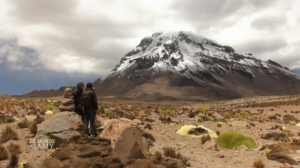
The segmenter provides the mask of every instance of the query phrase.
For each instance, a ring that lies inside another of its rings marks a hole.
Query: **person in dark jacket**
[[[74,89],[72,93],[74,102],[74,109],[75,113],[76,113],[81,116],[83,124],[84,122],[84,115],[81,102],[82,98],[82,94],[84,86],[84,84],[81,80],[79,83],[78,81],[77,87]]]
[[[90,106],[88,107],[84,107],[84,131],[87,137],[89,132],[88,127],[90,121],[91,134],[91,137],[95,137],[96,135],[96,131],[95,124],[96,114],[98,111],[98,105],[97,98],[96,94],[92,85],[92,83],[88,82],[86,86],[86,90],[90,90],[91,95],[91,99]]]

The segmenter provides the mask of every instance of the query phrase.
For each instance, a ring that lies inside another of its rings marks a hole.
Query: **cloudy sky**
[[[146,36],[151,36],[154,32],[185,31],[192,31],[214,40],[224,45],[232,46],[239,53],[250,52],[260,59],[265,60],[271,59],[300,73],[300,38],[299,34],[300,26],[300,1],[296,0],[186,0],[75,0],[62,0],[58,1],[44,0],[0,0],[0,94],[23,94],[36,89],[57,89],[62,85],[76,85],[77,81],[91,82],[108,73],[120,62],[120,58],[133,48]]]

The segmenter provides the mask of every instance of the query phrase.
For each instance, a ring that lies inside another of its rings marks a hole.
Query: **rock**
[[[300,162],[300,156],[296,157],[293,159],[296,160],[298,162]]]
[[[278,115],[275,113],[269,113],[265,114],[265,117],[269,119],[273,119],[276,120]]]
[[[266,133],[261,135],[262,140],[263,139],[274,140],[278,141],[282,138],[284,138],[288,137],[287,134],[279,130],[273,130],[275,131],[270,131]]]
[[[291,164],[286,163],[282,165],[281,168],[293,168],[293,166],[289,165]]]
[[[113,149],[113,153],[120,158],[121,161],[124,162],[128,161],[130,159],[144,159],[145,155],[148,151],[149,147],[146,140],[143,141],[143,138],[141,133],[139,129],[135,127],[132,126],[134,122],[134,121],[131,122],[127,120],[123,120],[114,119],[110,120],[104,121],[103,127],[103,131],[100,133],[99,137],[104,138],[110,138],[111,140],[111,144]]]
[[[218,121],[223,121],[225,118],[221,115],[219,113],[215,113],[214,116],[215,120]]]
[[[242,145],[237,148],[238,150],[238,151],[242,152],[246,152],[248,149],[249,148],[244,145]]]
[[[215,140],[216,139],[211,139],[213,140],[207,141],[204,145],[203,143],[203,148],[209,150],[219,151],[219,148]]]
[[[128,105],[127,107],[129,110],[133,110],[133,106],[132,105]]]
[[[117,113],[118,112],[118,108],[113,107],[109,109],[111,112]]]
[[[129,113],[128,112],[124,112],[122,117],[125,118],[132,120],[133,118],[133,116]]]
[[[181,142],[176,145],[181,148],[186,147],[186,144],[183,142]]]
[[[133,125],[138,126],[136,125],[141,125],[142,123],[142,121],[138,119],[134,119],[132,122]]]
[[[62,112],[69,111],[69,112],[74,110],[74,105],[65,106],[61,105],[63,106],[59,106],[59,110]]]
[[[34,138],[35,136],[35,134],[26,134],[25,138]]]
[[[82,131],[81,134],[77,131],[71,130],[73,131],[65,131],[58,133],[51,134],[49,137],[52,139],[55,139],[55,143],[56,147],[59,147],[61,145],[65,145],[69,143],[77,143],[78,139],[85,134]]]
[[[224,154],[216,154],[216,157],[220,158],[224,158],[225,157]]]
[[[82,131],[83,129],[83,127],[81,117],[73,112],[64,112],[62,113],[58,113],[48,119],[40,124],[38,128],[37,133],[38,134],[48,135],[54,133],[59,133],[65,131],[75,130]]]
[[[25,119],[29,121],[33,121],[37,122],[37,116],[35,115],[29,115],[25,116]]]
[[[69,105],[74,103],[74,100],[73,99],[65,98],[66,99],[62,100],[62,105]]]
[[[66,98],[72,98],[73,97],[72,94],[64,94],[63,97]]]

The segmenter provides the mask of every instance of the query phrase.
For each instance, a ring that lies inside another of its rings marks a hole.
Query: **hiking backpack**
[[[84,89],[82,95],[82,106],[84,107],[88,107],[92,105],[92,90],[86,89]]]

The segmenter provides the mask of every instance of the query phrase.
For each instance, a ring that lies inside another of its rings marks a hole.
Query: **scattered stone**
[[[33,134],[26,134],[25,138],[34,138],[36,136]]]
[[[270,131],[266,133],[261,135],[261,138],[264,139],[273,140],[278,141],[283,138],[287,138],[288,137],[287,134],[279,130],[273,130],[275,131]]]
[[[25,119],[29,121],[33,121],[37,122],[37,116],[35,115],[29,115],[25,116]]]
[[[214,113],[214,115],[213,115],[215,120],[218,121],[223,121],[225,118],[221,115],[218,113]]]

